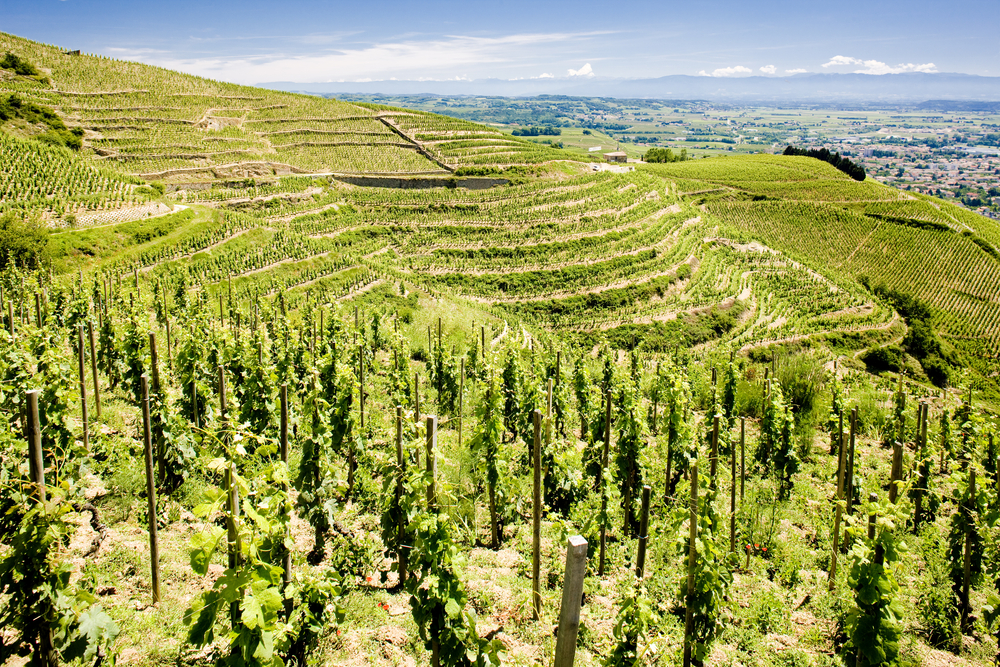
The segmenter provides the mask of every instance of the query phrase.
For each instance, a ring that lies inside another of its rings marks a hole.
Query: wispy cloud
[[[772,65],[763,66],[758,69],[765,74],[769,74],[771,75],[775,74],[777,70],[776,66]]]
[[[787,69],[784,71],[788,74],[793,74],[791,75],[797,74],[806,73],[808,70],[801,68],[797,68],[793,69]]]
[[[466,69],[482,65],[511,65],[531,49],[578,41],[602,33],[588,32],[584,33],[523,33],[492,37],[454,35],[424,40],[410,39],[331,50],[326,53],[305,55],[275,54],[179,58],[166,52],[143,49],[119,49],[119,57],[126,57],[161,66],[211,78],[246,83],[274,81],[293,81],[304,82],[400,79],[453,79],[467,75],[456,73],[457,66]],[[570,76],[594,76],[589,62],[579,70],[570,70]]]
[[[732,77],[752,74],[752,69],[742,66],[731,66],[733,67],[718,68],[709,73],[704,70],[699,71],[699,76],[724,77]]]
[[[911,72],[917,72],[932,73],[937,71],[936,65],[932,63],[917,64],[911,63],[902,63],[895,66],[891,66],[884,62],[876,60],[864,60],[846,56],[838,55],[832,58],[826,63],[822,64],[822,68],[853,66],[861,66],[861,68],[852,70],[856,73],[878,75]]]

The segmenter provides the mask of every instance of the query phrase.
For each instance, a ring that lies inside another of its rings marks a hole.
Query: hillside
[[[399,109],[373,107],[212,81],[150,66],[86,55],[73,55],[62,49],[0,33],[0,52],[12,52],[38,69],[42,77],[15,76],[7,71],[0,81],[0,93],[14,93],[57,110],[70,128],[84,129],[84,151],[100,163],[149,180],[257,177],[279,173],[358,173],[425,174],[444,173],[466,164],[518,164],[552,159],[552,153],[526,141],[513,139],[496,130],[438,116]]]
[[[216,208],[211,252],[156,241],[154,250],[134,249],[126,256],[103,256],[120,270],[140,268],[163,280],[212,285],[231,276],[246,294],[320,283],[349,284],[357,272],[382,283],[410,281],[545,328],[584,336],[602,330],[620,346],[660,351],[682,341],[746,350],[773,343],[830,346],[857,358],[868,347],[900,342],[905,326],[873,289],[885,287],[919,299],[933,308],[933,324],[946,346],[934,352],[956,368],[971,366],[985,389],[1000,345],[1000,229],[995,222],[942,201],[897,191],[869,179],[859,184],[815,159],[753,155],[646,166],[627,174],[595,173],[574,161],[553,162],[561,153],[473,123],[433,114],[229,85],[143,65],[79,55],[2,34],[0,46],[37,68],[37,76],[4,75],[0,90],[52,108],[70,129],[84,128],[82,148],[76,152],[5,135],[2,208],[40,214],[56,226],[107,224],[162,214],[178,203]],[[466,173],[496,173],[506,166],[511,184],[486,190],[360,188],[350,175],[437,177],[463,167]],[[71,234],[60,240],[58,266],[82,268]],[[31,137],[30,124],[9,127],[22,137]]]
[[[1000,492],[994,412],[1000,404],[1000,226],[952,204],[849,177],[817,158],[753,154],[604,170],[475,124],[431,114],[233,86],[139,65],[82,56],[0,34],[0,43],[39,71],[0,76],[0,93],[37,106],[4,120],[0,134],[0,534],[0,663],[17,667],[33,664],[208,665],[547,665],[568,632],[557,629],[561,605],[582,602],[576,666],[679,665],[686,647],[701,664],[830,667],[858,663],[984,666],[993,659],[996,627],[987,625],[1000,579]],[[569,536],[577,540],[582,589],[562,595]]]

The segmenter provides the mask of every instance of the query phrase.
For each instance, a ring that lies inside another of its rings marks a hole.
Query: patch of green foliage
[[[0,216],[0,269],[12,264],[22,268],[34,269],[43,265],[48,257],[49,239],[47,232],[40,222],[36,220],[22,218],[12,211]]]
[[[69,129],[58,115],[50,108],[23,100],[15,94],[11,94],[0,98],[0,121],[6,121],[20,119],[28,123],[47,126],[47,130],[34,136],[35,139],[49,144],[67,147],[78,151],[82,146],[82,140],[83,132],[82,128]]]

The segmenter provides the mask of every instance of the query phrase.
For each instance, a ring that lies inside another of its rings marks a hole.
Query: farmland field
[[[0,657],[5,664],[233,664],[548,665],[569,631],[559,613],[582,602],[575,665],[684,665],[684,654],[705,665],[989,664],[996,652],[1000,530],[996,410],[1000,404],[1000,229],[995,221],[939,199],[848,176],[824,161],[804,156],[734,154],[594,172],[587,147],[612,148],[607,132],[567,130],[560,149],[472,121],[365,101],[340,101],[215,82],[138,64],[80,55],[0,33],[0,51],[15,51],[42,74],[0,78],[0,97],[50,108],[80,142],[53,140],[47,128],[18,116],[0,128],[0,396]],[[583,536],[582,590],[565,597],[568,539]]]

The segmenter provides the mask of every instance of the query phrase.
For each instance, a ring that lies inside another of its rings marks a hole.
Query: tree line
[[[831,153],[827,148],[815,149],[802,149],[791,146],[787,146],[783,154],[784,155],[811,157],[825,161],[857,181],[864,181],[867,176],[863,167],[842,156],[837,152]]]

